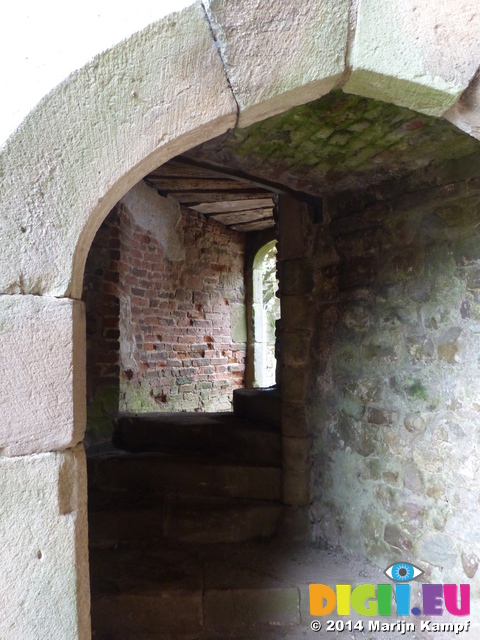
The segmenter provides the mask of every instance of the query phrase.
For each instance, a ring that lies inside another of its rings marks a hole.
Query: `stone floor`
[[[188,544],[163,540],[150,544],[141,543],[120,545],[110,549],[95,549],[91,551],[93,640],[218,640],[222,638],[236,640],[313,640],[317,638],[334,638],[346,640],[428,640],[459,637],[477,638],[474,631],[461,635],[420,632],[420,618],[409,617],[406,621],[416,623],[416,633],[396,631],[369,631],[369,618],[353,615],[349,619],[363,622],[364,630],[327,631],[325,618],[319,632],[312,631],[311,625],[315,618],[309,614],[308,584],[313,583],[337,584],[384,583],[388,580],[381,570],[362,558],[350,556],[339,550],[274,541],[204,545]],[[331,614],[327,619],[347,621]],[[419,583],[412,583],[412,594],[419,587]],[[396,617],[383,621],[398,621]]]

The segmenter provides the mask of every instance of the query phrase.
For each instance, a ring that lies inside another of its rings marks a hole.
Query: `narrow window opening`
[[[276,384],[276,360],[275,351],[276,323],[280,316],[280,301],[277,296],[278,284],[276,262],[277,252],[276,241],[274,240],[265,245],[257,252],[253,267],[253,309],[254,331],[254,387],[268,387]]]

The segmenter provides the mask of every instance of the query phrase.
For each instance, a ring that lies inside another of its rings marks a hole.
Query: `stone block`
[[[396,414],[392,412],[387,410],[374,407],[369,407],[367,413],[367,419],[368,423],[372,424],[381,425],[392,425]]]
[[[0,538],[2,542],[0,549],[0,588],[2,595],[2,611],[0,617],[0,637],[4,640],[37,640],[41,638],[60,640],[69,639],[90,640],[90,594],[87,541],[86,467],[83,446],[72,450],[11,458],[0,457]]]
[[[253,588],[227,589],[223,590],[215,589],[206,590],[204,598],[205,627],[226,627],[231,628],[263,624],[267,625],[284,626],[296,625],[300,623],[299,596],[299,590],[294,587],[278,588]]]
[[[308,207],[306,203],[288,195],[279,195],[277,207],[278,223],[278,242],[277,246],[278,252],[278,261],[297,259],[303,258],[305,251],[305,241],[303,225],[303,217],[308,211]]]
[[[300,473],[296,473],[292,471],[283,470],[282,479],[282,499],[285,504],[295,506],[309,505],[310,501],[310,472]]]
[[[282,400],[286,402],[301,403],[305,400],[307,382],[305,369],[302,367],[282,367],[281,374],[281,378]]]
[[[384,538],[385,542],[394,547],[401,550],[402,552],[405,551],[409,552],[412,548],[412,542],[410,537],[408,533],[404,531],[397,525],[393,523],[388,523],[385,527]]]
[[[240,303],[234,303],[230,305],[230,320],[232,339],[233,343],[243,343],[247,341],[246,322],[246,312],[245,305]]]
[[[479,558],[472,552],[466,551],[462,551],[461,556],[462,566],[466,575],[469,579],[473,579],[477,572],[479,564]]]
[[[311,293],[313,286],[313,280],[310,266],[308,262],[302,259],[296,259],[292,260],[285,260],[279,264],[280,284],[280,288],[282,295],[290,295],[307,294]]]
[[[290,471],[299,474],[308,473],[310,469],[310,464],[312,443],[310,438],[306,437],[302,438],[296,437],[282,437],[283,459],[283,470]]]
[[[282,417],[281,428],[283,436],[304,437],[310,435],[311,430],[308,425],[305,408],[302,403],[286,402],[282,402]]]
[[[379,3],[374,0],[362,0],[359,6],[356,32],[351,54],[352,73],[344,88],[346,92],[389,102],[431,115],[440,116],[454,104],[460,95],[468,86],[477,69],[480,56],[480,45],[477,35],[480,25],[480,13],[475,0],[463,0],[457,4],[446,3],[441,7],[435,2],[416,3],[395,1],[386,3]]]
[[[297,0],[284,3],[267,0],[260,3],[255,0],[210,0],[206,3],[208,14],[225,66],[230,81],[240,108],[240,126],[245,127],[254,122],[287,110],[291,107],[311,101],[329,92],[338,82],[344,71],[350,1],[340,0],[333,5],[327,2],[307,3]]]
[[[308,330],[312,324],[312,304],[307,295],[289,295],[282,297],[280,301],[281,305],[281,325],[283,330]]]
[[[85,329],[84,306],[80,301],[25,295],[0,296],[0,329],[1,333],[0,366],[2,373],[0,385],[0,403],[2,418],[0,429],[0,450],[7,455],[23,455],[31,453],[64,449],[76,444],[83,439],[86,418],[85,359]]]
[[[305,332],[296,331],[290,332],[283,332],[281,337],[282,359],[284,364],[288,366],[303,366],[307,364],[310,356],[310,336]]]

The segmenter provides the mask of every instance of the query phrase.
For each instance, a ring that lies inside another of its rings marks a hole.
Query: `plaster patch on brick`
[[[123,197],[122,202],[128,209],[136,223],[144,230],[152,234],[163,249],[168,259],[172,261],[179,261],[185,259],[185,248],[181,231],[178,227],[181,221],[181,214],[179,202],[171,198],[163,198],[154,190],[141,181]]]
[[[135,358],[136,344],[135,331],[135,327],[132,320],[131,301],[130,297],[124,294],[120,294],[120,315],[119,319],[120,337],[120,356],[121,366],[124,371],[138,371],[138,364]]]

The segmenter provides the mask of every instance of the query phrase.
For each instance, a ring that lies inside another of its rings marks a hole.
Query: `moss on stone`
[[[427,401],[429,397],[427,390],[421,381],[417,380],[410,384],[407,388],[407,392],[410,397]]]
[[[115,386],[97,388],[94,400],[87,405],[87,417],[86,436],[91,444],[104,441],[112,436],[113,421],[118,411],[119,405],[119,389]]]

